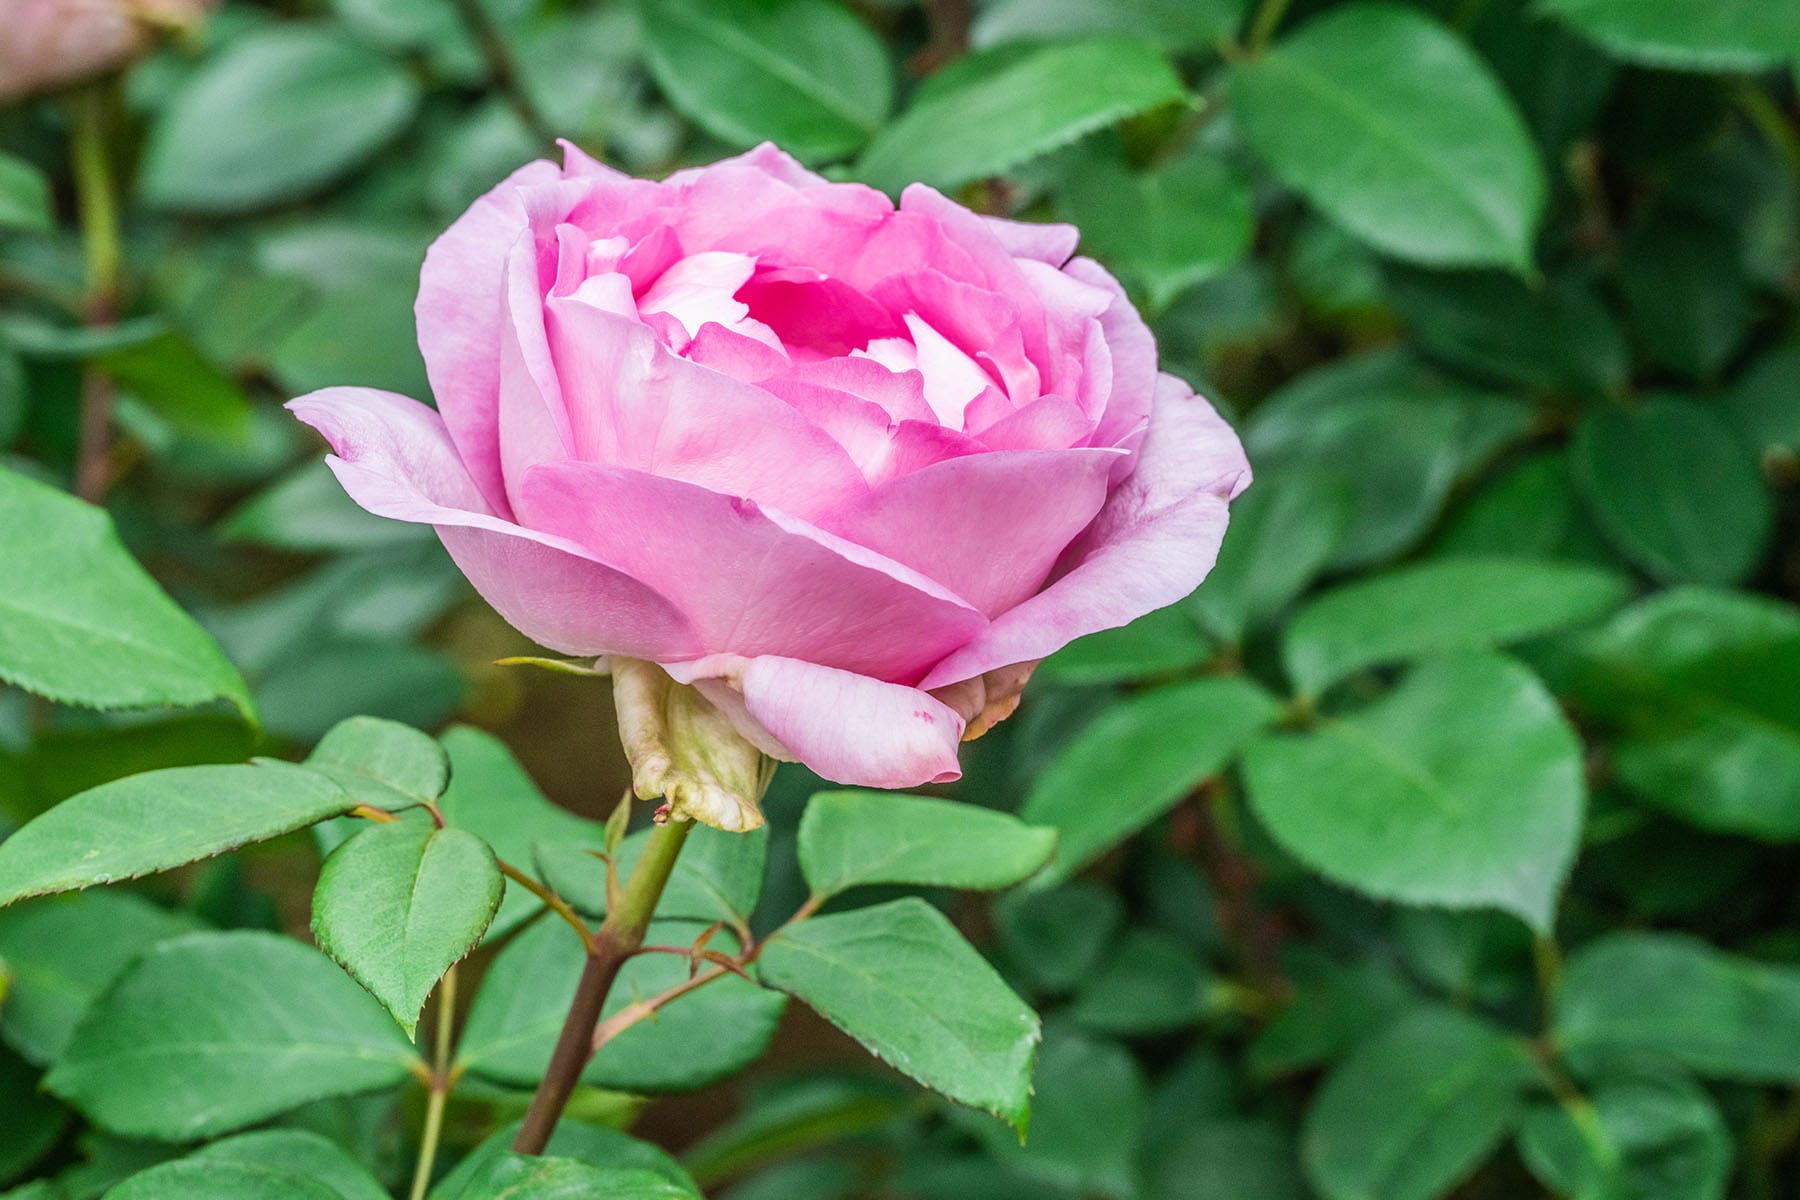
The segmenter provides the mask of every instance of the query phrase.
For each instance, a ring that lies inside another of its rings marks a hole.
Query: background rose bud
[[[523,633],[564,653],[649,659],[709,698],[753,745],[842,782],[897,788],[956,778],[958,738],[1009,713],[1031,664],[1081,635],[1121,624],[1186,596],[1209,571],[1226,524],[1226,505],[1250,480],[1238,439],[1202,398],[1158,368],[1152,337],[1109,273],[1074,253],[1075,229],[981,218],[922,185],[907,189],[899,206],[864,185],[828,183],[770,146],[655,183],[622,176],[570,148],[563,167],[533,162],[483,198],[431,248],[417,304],[419,335],[439,411],[390,393],[336,387],[295,400],[292,409],[331,441],[337,478],[363,507],[388,517],[433,524],[472,583]]]
[[[147,48],[157,29],[194,24],[212,7],[212,0],[0,0],[0,99],[9,99],[66,86],[123,65]]]

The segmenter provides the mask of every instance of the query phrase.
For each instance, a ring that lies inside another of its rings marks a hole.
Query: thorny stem
[[[667,1004],[699,988],[733,973],[729,968],[719,966],[695,975],[650,998],[632,1003],[599,1024],[593,1035],[592,1045],[595,1052],[626,1029],[655,1013]]]
[[[428,1092],[426,1114],[409,1199],[424,1200],[431,1181],[440,1140],[448,1097],[452,1087],[450,1061],[452,1049],[457,969],[453,965],[444,975],[436,990],[433,1068]]]
[[[79,219],[87,266],[87,288],[83,314],[89,326],[109,326],[117,317],[122,254],[116,192],[106,135],[107,117],[112,93],[111,83],[102,83],[81,91],[74,99],[71,150]],[[91,502],[101,501],[107,488],[114,393],[111,380],[91,367],[83,374],[75,486],[78,496]]]
[[[653,828],[642,855],[616,905],[611,907],[596,937],[551,1060],[513,1145],[515,1153],[541,1154],[596,1047],[595,1039],[604,1002],[624,962],[641,947],[649,919],[666,885],[678,855],[692,827],[692,822],[671,821]]]

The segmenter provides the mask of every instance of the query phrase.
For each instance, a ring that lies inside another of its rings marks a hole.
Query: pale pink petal
[[[987,449],[997,450],[1061,449],[1081,445],[1090,440],[1093,424],[1079,405],[1060,395],[1046,395],[1018,409],[1008,412],[993,424],[977,427],[972,422],[971,429]],[[1131,465],[1129,460],[1114,468],[1116,477],[1128,473]]]
[[[1173,376],[1162,375],[1149,426],[1134,472],[1112,492],[1095,521],[1065,556],[1061,575],[1048,588],[996,619],[986,632],[935,666],[920,686],[930,691],[997,668],[1041,658],[1080,636],[1124,624],[1187,596],[1209,573],[1227,524],[1226,502],[1249,484],[1250,472],[1237,437],[1206,401]]]
[[[646,325],[582,304],[578,298],[551,298],[546,307],[557,376],[568,401],[576,457],[689,482],[720,493],[750,498],[807,518],[862,495],[867,485],[846,451],[821,430],[770,393],[671,352]]]
[[[631,177],[590,156],[568,139],[558,138],[557,143],[564,153],[564,175],[568,177],[595,177],[611,181],[624,180]]]
[[[326,460],[352,499],[369,511],[389,518],[434,526],[460,568],[500,615],[531,639],[559,652],[576,655],[621,654],[640,658],[680,657],[698,652],[697,635],[676,609],[655,590],[600,563],[578,543],[520,526],[492,514],[461,462],[437,412],[396,394],[360,388],[331,388],[301,397],[287,405],[301,420],[319,430],[336,452]]]
[[[1157,388],[1157,351],[1154,338],[1117,281],[1093,260],[1079,257],[1070,262],[1065,273],[1085,283],[1110,293],[1113,301],[1098,318],[1109,351],[1110,389],[1091,444],[1122,446],[1144,428]]]
[[[544,326],[537,248],[529,230],[518,235],[508,259],[502,299],[508,317],[500,331],[497,363],[500,369],[498,401],[493,418],[509,513],[517,510],[519,486],[527,470],[536,463],[569,457],[575,444],[570,419],[564,405],[562,385],[550,354]]]
[[[860,501],[830,515],[827,529],[915,569],[950,589],[992,617],[1007,611],[1040,589],[1064,549],[1091,523],[1106,497],[1106,480],[1111,463],[1121,451],[1074,449],[979,454],[949,459],[894,478]]]
[[[562,174],[553,163],[538,160],[522,167],[478,200],[432,244],[425,257],[415,309],[419,344],[434,395],[447,427],[482,494],[498,512],[507,512],[496,435],[503,314],[503,282],[508,256],[528,220],[518,193],[522,187],[553,182]]]
[[[570,462],[536,466],[526,480],[522,513],[532,526],[578,542],[600,560],[659,589],[695,624],[706,652],[796,657],[893,680],[911,679],[986,627],[986,619],[959,597],[915,571],[773,509],[677,480],[601,464]]]
[[[735,294],[756,272],[756,261],[749,256],[719,251],[709,251],[685,256],[674,263],[638,298],[637,307],[641,313],[665,312],[674,317],[692,338],[704,323],[715,322],[730,328],[749,314],[749,306],[735,298]]]
[[[925,397],[941,424],[954,429],[963,429],[965,410],[975,398],[991,388],[994,381],[973,358],[915,313],[906,313],[903,318],[912,336],[917,368],[923,376]]]
[[[853,786],[898,789],[949,782],[961,776],[956,754],[964,727],[962,716],[936,698],[916,689],[793,658],[720,656],[691,664],[663,664],[675,679],[696,683],[751,741],[779,758],[799,762],[829,781]]]
[[[1017,258],[1034,259],[1056,267],[1062,267],[1074,253],[1079,241],[1079,231],[1073,224],[1022,222],[987,215],[981,219],[1007,253]]]
[[[682,353],[688,360],[724,374],[743,383],[758,385],[787,371],[791,364],[780,345],[772,336],[753,337],[739,330],[755,322],[741,322],[739,329],[728,329],[714,321],[703,325]]]

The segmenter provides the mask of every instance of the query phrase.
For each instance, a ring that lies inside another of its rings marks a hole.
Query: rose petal
[[[1109,352],[1111,381],[1104,407],[1100,414],[1091,445],[1129,446],[1147,422],[1153,397],[1157,394],[1157,351],[1154,338],[1117,280],[1091,259],[1076,258],[1065,269],[1067,274],[1082,282],[1111,293],[1114,301],[1097,317]]]
[[[496,512],[507,513],[496,431],[504,305],[502,299],[506,262],[519,235],[526,227],[526,212],[518,194],[522,187],[552,182],[561,174],[549,161],[535,161],[518,169],[473,204],[426,252],[415,309],[419,343],[433,394],[459,452],[484,497]]]
[[[1163,375],[1134,473],[1112,493],[1091,526],[1065,556],[1066,571],[1046,589],[994,620],[986,632],[936,665],[919,686],[929,691],[1000,667],[1041,658],[1080,636],[1118,626],[1183,598],[1199,584],[1211,568],[1226,527],[1226,502],[1249,484],[1250,472],[1237,437],[1208,404],[1174,376]]]
[[[1089,525],[1105,500],[1107,472],[1121,452],[1103,449],[988,453],[948,459],[890,480],[865,499],[830,515],[825,528],[922,572],[991,616],[1007,611],[1038,590],[1065,548]]]
[[[752,742],[779,758],[800,762],[827,780],[852,786],[897,789],[951,781],[961,776],[956,754],[965,723],[954,710],[920,690],[797,659],[767,656],[748,658],[721,655],[691,663],[664,664],[673,678],[698,685]]]
[[[433,525],[468,579],[507,621],[537,642],[567,655],[623,654],[632,657],[679,657],[699,651],[697,635],[671,603],[651,588],[594,560],[592,554],[576,543],[517,525],[492,514],[460,460],[439,414],[423,405],[395,394],[360,388],[330,388],[301,397],[287,405],[299,418],[323,434],[336,453],[326,460],[350,496],[365,509],[388,518]]]
[[[757,500],[806,518],[861,496],[867,485],[846,451],[820,429],[768,392],[670,352],[648,327],[569,298],[551,298],[546,307],[556,373],[568,402],[575,454],[582,459],[683,480],[720,493]]]
[[[909,680],[987,626],[985,618],[958,596],[915,571],[780,512],[679,480],[606,465],[573,462],[540,465],[527,476],[522,513],[531,525],[577,542],[600,560],[655,587],[691,619],[707,652],[798,657],[891,680]]]
[[[1079,241],[1079,230],[1073,224],[1024,222],[985,215],[982,219],[988,230],[1008,253],[1016,258],[1034,259],[1061,268],[1074,253]]]

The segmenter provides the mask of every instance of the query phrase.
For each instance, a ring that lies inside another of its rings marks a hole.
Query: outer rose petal
[[[1197,587],[1212,567],[1227,523],[1226,502],[1249,484],[1250,471],[1237,437],[1206,401],[1173,376],[1162,375],[1135,473],[1113,491],[1097,518],[1064,558],[1068,570],[1046,589],[996,619],[985,632],[935,666],[919,686],[930,691],[1000,667],[1040,659],[1080,636],[1120,625],[1179,600]]]
[[[1067,265],[1066,274],[1082,282],[1111,292],[1115,301],[1097,318],[1110,356],[1111,382],[1104,412],[1100,417],[1091,444],[1134,447],[1133,441],[1148,417],[1153,397],[1158,393],[1157,351],[1153,336],[1122,288],[1107,271],[1091,259],[1076,258]]]
[[[982,220],[1007,252],[1016,258],[1034,259],[1059,268],[1071,258],[1079,242],[1079,230],[1072,224],[1023,222],[985,215]]]
[[[496,418],[500,380],[506,261],[528,218],[517,193],[522,187],[554,181],[562,174],[550,161],[535,161],[520,168],[474,203],[427,251],[415,306],[419,343],[431,386],[449,432],[479,489],[495,512],[507,512],[499,459]]]
[[[677,610],[655,590],[600,563],[578,544],[521,527],[491,514],[458,457],[438,413],[405,397],[370,389],[333,387],[292,400],[288,408],[323,434],[337,454],[326,459],[348,494],[366,510],[392,519],[432,524],[462,571],[503,618],[537,642],[561,652],[582,655],[621,654],[636,657],[676,657],[699,652],[697,636]]]
[[[919,571],[993,616],[1008,610],[1038,590],[1063,551],[1092,521],[1105,500],[1107,472],[1121,453],[1101,448],[976,454],[945,460],[891,479],[864,500],[831,514],[823,523],[830,530]]]
[[[675,679],[696,684],[749,740],[777,758],[801,762],[827,780],[854,786],[895,789],[952,781],[961,775],[956,754],[965,723],[955,711],[923,691],[796,659],[767,656],[748,658],[719,654],[696,662],[664,664]]]
[[[939,584],[902,565],[774,510],[682,481],[595,463],[568,462],[539,465],[526,478],[522,516],[533,526],[579,542],[593,556],[666,595],[698,627],[705,652],[802,658],[886,679],[916,678],[938,659],[987,627],[985,617]]]

